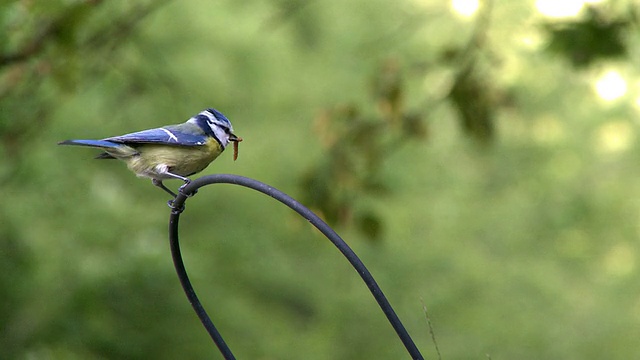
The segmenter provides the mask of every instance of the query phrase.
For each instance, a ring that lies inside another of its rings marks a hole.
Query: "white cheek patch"
[[[227,148],[226,147],[229,141],[229,135],[219,126],[215,124],[211,124],[211,129],[217,139],[220,141],[223,148]]]
[[[178,138],[170,131],[164,128],[158,128],[163,131],[169,136],[170,140],[172,140],[176,142],[178,142]]]

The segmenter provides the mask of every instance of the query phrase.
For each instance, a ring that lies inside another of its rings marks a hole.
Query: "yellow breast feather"
[[[165,169],[174,174],[186,177],[199,172],[203,170],[222,153],[223,149],[215,139],[210,138],[203,146],[172,146],[147,144],[137,147],[139,155],[130,157],[125,160],[130,170],[139,176],[144,177],[160,179],[164,178],[168,179],[172,177],[163,176],[161,169]]]

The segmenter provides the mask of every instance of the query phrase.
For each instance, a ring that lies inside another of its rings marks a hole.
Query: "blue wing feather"
[[[160,128],[145,130],[142,131],[104,139],[104,140],[117,143],[126,144],[160,144],[180,146],[200,146],[206,144],[207,138],[205,134],[193,133],[187,133],[182,129],[175,125]]]

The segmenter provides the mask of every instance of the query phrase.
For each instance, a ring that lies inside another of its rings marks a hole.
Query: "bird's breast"
[[[214,160],[219,156],[223,149],[215,139],[211,138],[203,145],[199,146],[175,146],[152,144],[146,144],[136,147],[140,155],[129,158],[127,162],[130,169],[140,176],[156,178],[162,178],[155,173],[157,165],[166,165],[172,173],[183,176],[189,176],[203,170]]]

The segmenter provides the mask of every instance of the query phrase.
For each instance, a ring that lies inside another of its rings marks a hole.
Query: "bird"
[[[243,140],[234,134],[232,125],[228,119],[216,109],[209,108],[188,119],[185,123],[165,126],[97,140],[88,140],[80,139],[60,141],[58,145],[72,145],[98,148],[103,151],[95,159],[118,159],[124,161],[130,170],[139,177],[150,178],[153,184],[165,191],[175,198],[177,195],[163,184],[163,180],[174,179],[182,180],[184,184],[180,190],[191,181],[188,177],[202,171],[223,152],[230,142],[234,142],[234,161],[237,157],[237,144]]]

